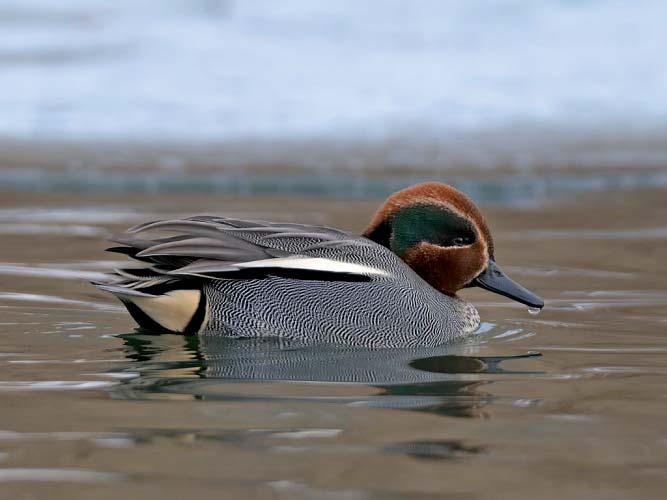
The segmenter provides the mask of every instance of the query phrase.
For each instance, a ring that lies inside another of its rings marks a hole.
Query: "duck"
[[[107,279],[92,284],[116,296],[143,331],[171,334],[257,338],[277,337],[285,340],[370,347],[405,347],[442,345],[474,334],[481,322],[477,309],[457,294],[463,289],[477,286],[539,310],[545,305],[541,298],[508,277],[495,261],[493,240],[487,223],[479,207],[464,193],[447,184],[431,182],[414,185],[390,195],[379,208],[362,235],[326,226],[203,215],[142,223],[112,239],[116,246],[106,249],[142,262],[144,266],[116,269]]]

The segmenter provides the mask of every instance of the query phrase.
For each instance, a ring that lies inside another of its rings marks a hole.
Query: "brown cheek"
[[[453,295],[467,284],[485,268],[485,260],[482,246],[479,242],[469,247],[457,248],[445,248],[427,243],[421,243],[414,248],[407,251],[401,258],[419,275],[433,287],[446,294]]]

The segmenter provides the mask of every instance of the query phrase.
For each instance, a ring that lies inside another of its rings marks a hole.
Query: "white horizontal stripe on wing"
[[[389,276],[386,271],[363,265],[322,258],[294,257],[288,257],[286,258],[277,258],[252,261],[234,264],[233,266],[241,269],[256,268],[276,268],[317,271],[336,273]]]

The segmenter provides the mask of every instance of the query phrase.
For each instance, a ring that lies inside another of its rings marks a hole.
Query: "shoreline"
[[[177,143],[134,141],[54,141],[0,138],[0,192],[123,193],[162,194],[189,193],[196,194],[314,196],[330,198],[379,199],[406,186],[425,181],[446,182],[465,191],[481,204],[532,205],[543,203],[552,198],[581,193],[667,187],[667,139],[657,134],[628,134],[624,139],[611,136],[576,140],[572,137],[542,137],[539,131],[528,132],[515,130],[441,141],[396,139],[391,141],[311,140],[269,141],[260,139],[213,143]]]
[[[667,133],[654,128],[620,131],[564,129],[559,127],[533,126],[522,126],[454,133],[421,133],[414,131],[384,137],[335,135],[323,137],[264,138],[259,136],[215,141],[180,141],[131,139],[40,139],[0,137],[0,169],[18,169],[35,168],[56,172],[87,170],[202,173],[224,172],[309,174],[340,173],[372,177],[388,175],[431,174],[446,174],[482,177],[493,174],[566,172],[602,172],[628,169],[650,171],[667,169]]]

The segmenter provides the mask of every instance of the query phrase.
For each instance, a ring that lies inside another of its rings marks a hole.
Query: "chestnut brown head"
[[[399,256],[429,284],[443,293],[454,296],[458,290],[470,286],[480,286],[533,307],[543,307],[542,300],[507,277],[495,263],[493,240],[486,222],[480,210],[465,194],[450,186],[439,183],[424,183],[402,190],[390,196],[376,213],[363,235],[389,248]]]

